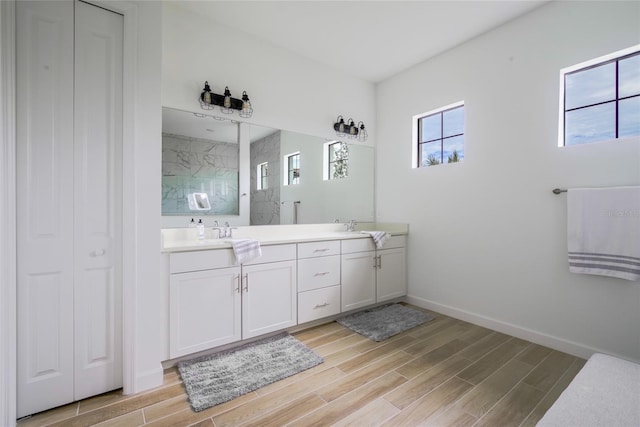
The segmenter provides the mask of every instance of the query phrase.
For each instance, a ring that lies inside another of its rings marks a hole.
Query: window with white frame
[[[268,162],[264,162],[257,165],[256,176],[257,186],[257,190],[264,190],[268,188]]]
[[[296,152],[284,156],[284,185],[296,185],[300,183],[300,152]]]
[[[414,116],[413,121],[414,135],[412,167],[425,167],[448,163],[455,163],[464,159],[464,102],[459,102],[429,112]]]
[[[640,45],[566,68],[561,71],[558,146],[569,146],[602,141],[609,141],[621,138],[640,135]]]
[[[348,177],[349,161],[349,147],[346,143],[339,141],[332,141],[324,144],[324,169],[323,176],[324,180],[340,179]]]

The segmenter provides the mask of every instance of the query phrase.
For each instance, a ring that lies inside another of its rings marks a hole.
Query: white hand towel
[[[259,241],[252,239],[232,239],[231,242],[234,252],[236,259],[236,264],[241,264],[249,262],[261,256],[262,255]]]
[[[616,187],[614,188],[588,188],[568,190],[567,201],[568,255],[570,272],[609,276],[630,280],[640,280],[640,187]]]
[[[361,231],[361,233],[368,234],[372,237],[376,245],[376,248],[381,249],[385,243],[391,236],[392,235],[388,233],[383,231]]]

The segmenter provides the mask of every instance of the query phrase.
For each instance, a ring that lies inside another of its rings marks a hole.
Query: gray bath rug
[[[337,320],[338,323],[374,341],[381,341],[399,333],[410,329],[435,318],[434,317],[421,311],[410,308],[400,304],[392,304],[356,313]]]
[[[277,335],[226,351],[178,363],[178,368],[188,395],[190,403],[194,411],[198,412],[221,403],[228,401],[266,385],[300,372],[322,363],[323,359],[301,342],[287,333]]]

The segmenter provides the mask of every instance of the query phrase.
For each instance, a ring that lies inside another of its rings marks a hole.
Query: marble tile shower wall
[[[229,143],[169,134],[163,134],[162,171],[162,215],[175,214],[188,215],[193,213],[188,209],[187,194],[194,192],[203,192],[208,193],[212,208],[209,214],[226,215],[238,215],[238,188],[239,164],[238,145]]]
[[[250,225],[269,225],[280,224],[280,179],[281,163],[280,144],[281,140],[279,131],[278,131],[252,143],[250,150],[250,157],[251,171],[250,178],[251,182],[250,203]],[[257,190],[257,165],[268,161],[268,175],[267,188],[262,190]]]

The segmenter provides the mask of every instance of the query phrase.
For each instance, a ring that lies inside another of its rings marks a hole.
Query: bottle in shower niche
[[[198,236],[200,240],[203,240],[205,236],[205,231],[204,224],[202,221],[202,219],[199,219],[197,226]]]

